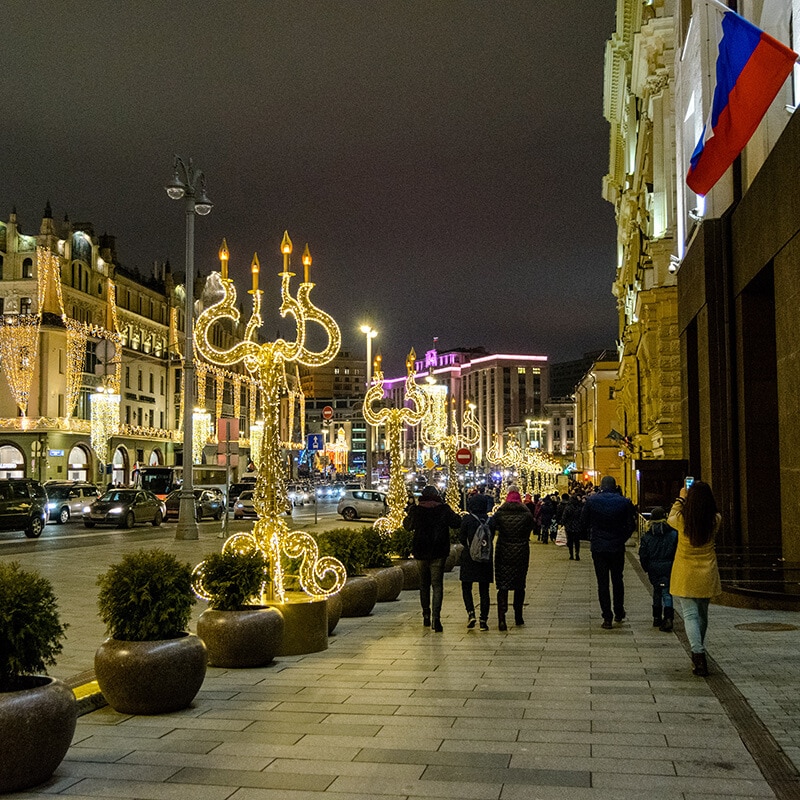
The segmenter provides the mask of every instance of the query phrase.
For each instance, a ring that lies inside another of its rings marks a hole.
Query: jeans
[[[580,553],[580,533],[571,533],[567,530],[567,546],[569,551],[570,557],[577,556],[579,557]]]
[[[478,586],[480,601],[480,613],[479,618],[484,621],[488,620],[490,604],[489,581],[482,582],[478,582]],[[462,581],[462,595],[464,602],[466,611],[470,614],[474,614],[475,610],[473,595],[473,582],[469,581]]]
[[[693,653],[705,653],[704,641],[708,623],[708,616],[709,598],[689,598],[676,596],[684,623],[685,631]]]
[[[423,613],[432,613],[434,619],[440,619],[443,596],[443,581],[445,558],[439,558],[430,560],[419,560],[420,572],[420,601]],[[432,603],[431,600],[431,588],[432,590]]]
[[[597,581],[599,601],[603,619],[609,621],[615,616],[619,618],[625,618],[623,572],[625,560],[625,551],[620,552],[591,552]],[[612,613],[612,603],[609,585],[609,578],[613,589],[613,616]]]
[[[670,592],[669,583],[668,581],[663,584],[653,585],[653,605],[654,609],[658,607],[669,608],[673,608],[673,598]]]

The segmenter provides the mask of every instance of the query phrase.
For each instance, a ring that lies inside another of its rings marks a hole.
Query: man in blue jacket
[[[584,538],[588,535],[598,588],[598,597],[603,618],[602,629],[612,629],[612,603],[609,579],[613,590],[613,619],[620,623],[625,619],[623,571],[625,560],[625,544],[635,530],[637,522],[636,513],[632,502],[620,494],[614,476],[604,476],[601,481],[600,492],[590,495],[583,507],[580,525]]]

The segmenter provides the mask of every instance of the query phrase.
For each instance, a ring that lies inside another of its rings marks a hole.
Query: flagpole
[[[711,5],[722,11],[724,13],[730,12],[737,13],[725,3],[720,0],[702,0],[707,5]]]

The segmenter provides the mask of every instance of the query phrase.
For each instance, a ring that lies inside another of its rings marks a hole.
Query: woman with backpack
[[[475,497],[470,497],[467,503],[468,514],[462,518],[458,541],[464,546],[461,553],[459,571],[462,589],[462,595],[468,616],[467,628],[472,629],[476,624],[476,618],[473,591],[473,584],[477,582],[480,602],[480,612],[479,625],[481,631],[489,631],[488,618],[490,606],[490,586],[493,576],[491,541],[492,535],[491,530],[486,531],[489,539],[488,560],[474,560],[469,552],[475,536],[488,519],[483,502]]]

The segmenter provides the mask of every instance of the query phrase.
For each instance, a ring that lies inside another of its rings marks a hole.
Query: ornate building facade
[[[676,229],[674,70],[675,51],[674,2],[666,1],[619,0],[617,14],[617,28],[606,48],[604,113],[611,127],[609,172],[603,182],[603,197],[616,208],[618,258],[613,289],[619,313],[618,370],[615,391],[617,406],[615,429],[632,442],[632,458],[626,460],[627,474],[620,477],[636,501],[635,460],[682,459],[681,368],[675,251]]]
[[[173,279],[168,265],[159,265],[146,277],[117,264],[113,236],[95,236],[90,224],[55,223],[48,203],[37,235],[23,235],[15,211],[0,229],[0,476],[130,483],[137,466],[182,463],[182,376],[184,288]],[[203,362],[197,362],[197,405],[210,411],[213,431],[207,442],[209,460],[214,459],[214,419],[224,417],[239,417],[243,433],[254,422],[259,389],[247,375],[224,372]],[[116,401],[99,439],[97,422],[93,427],[91,406],[100,386]],[[220,341],[238,336],[237,331],[221,329],[214,333]]]

